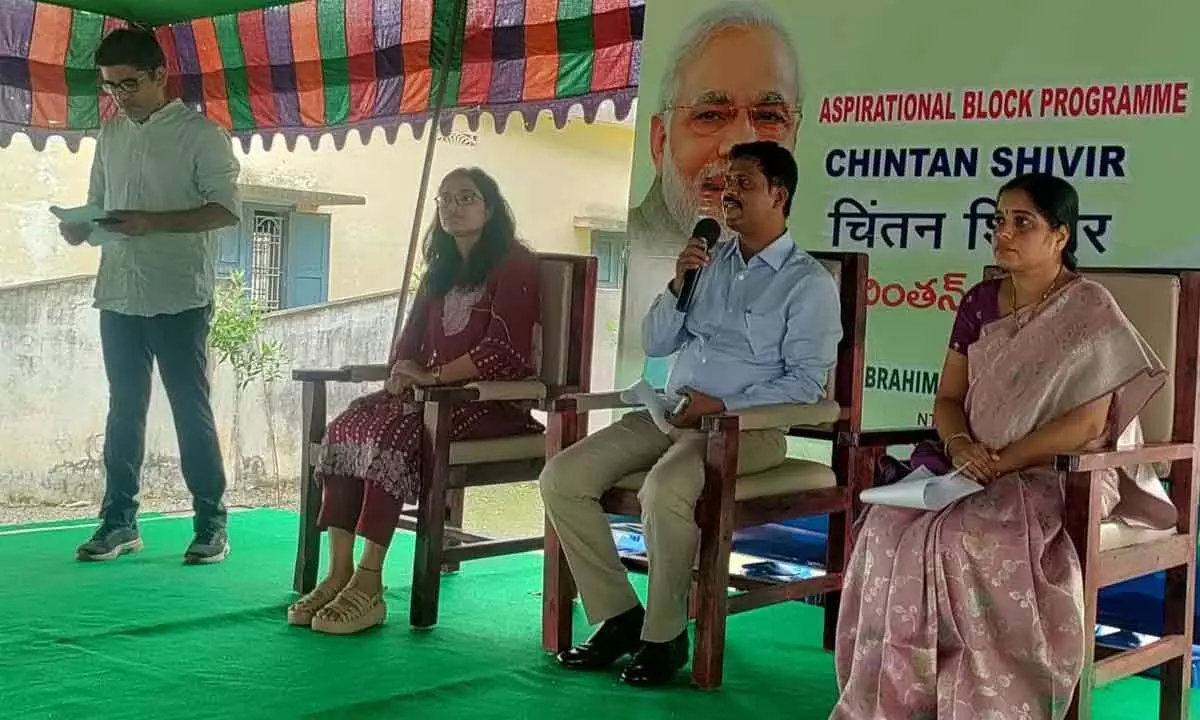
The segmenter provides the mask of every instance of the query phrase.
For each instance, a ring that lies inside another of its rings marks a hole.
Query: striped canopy
[[[133,22],[149,25],[166,24],[284,4],[296,0],[44,0],[53,4],[121,18]]]
[[[435,106],[435,74],[451,46],[442,128],[448,129],[455,115],[466,115],[475,128],[482,114],[490,113],[501,130],[512,112],[519,112],[530,129],[541,111],[550,111],[560,128],[576,105],[590,121],[603,101],[613,101],[618,117],[625,117],[636,94],[645,0],[467,0],[465,22],[454,28],[455,0],[303,0],[297,3],[158,27],[155,31],[165,51],[177,95],[231,131],[247,148],[252,137],[260,134],[266,147],[280,134],[291,148],[303,136],[314,145],[322,135],[331,134],[339,148],[350,131],[385,130],[390,143],[406,123],[419,135]],[[116,110],[99,89],[93,55],[104,34],[125,24],[122,20],[30,0],[0,0],[0,145],[6,145],[17,132],[27,133],[40,148],[51,135],[63,136],[72,148]]]

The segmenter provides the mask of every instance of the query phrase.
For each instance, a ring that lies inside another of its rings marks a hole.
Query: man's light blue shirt
[[[648,357],[666,357],[678,352],[667,386],[668,397],[677,398],[684,389],[694,390],[722,400],[729,411],[774,404],[814,403],[824,397],[829,372],[836,360],[837,347],[842,335],[838,289],[830,273],[810,255],[797,247],[788,232],[746,262],[736,240],[716,245],[709,266],[702,271],[688,313],[676,311],[677,298],[668,290],[658,295],[643,323],[643,346]]]

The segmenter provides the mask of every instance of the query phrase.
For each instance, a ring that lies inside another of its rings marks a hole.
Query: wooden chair
[[[416,509],[406,508],[397,526],[416,532],[410,619],[413,626],[428,627],[437,623],[441,570],[455,571],[463,561],[541,549],[544,537],[497,539],[469,533],[462,529],[465,488],[535,480],[544,464],[548,439],[545,433],[487,440],[450,441],[450,420],[453,409],[464,404],[493,400],[528,401],[543,410],[549,401],[566,393],[586,392],[590,384],[592,338],[597,271],[595,257],[538,253],[541,273],[541,366],[538,380],[511,382],[477,382],[466,385],[427,388],[416,391],[415,400],[423,402],[426,439],[422,481]],[[294,576],[294,589],[302,594],[314,588],[320,553],[320,532],[316,523],[321,501],[320,487],[313,476],[317,455],[326,430],[326,384],[330,382],[378,382],[387,378],[388,365],[348,366],[337,370],[295,370],[293,378],[303,383],[303,430],[300,534]],[[585,426],[579,425],[553,435],[571,441]]]
[[[1083,568],[1086,661],[1068,718],[1091,718],[1094,689],[1156,667],[1160,668],[1160,718],[1176,720],[1187,716],[1190,685],[1195,589],[1197,466],[1197,361],[1200,354],[1200,272],[1167,270],[1085,269],[1082,274],[1104,285],[1169,369],[1169,380],[1140,415],[1146,444],[1136,449],[1063,455],[1055,458],[1055,467],[1066,475],[1066,529],[1076,548]],[[1102,470],[1142,463],[1169,464],[1169,472],[1163,472],[1171,498],[1179,513],[1176,528],[1164,531],[1136,529],[1120,523],[1101,521],[1099,486],[1091,481]],[[1165,570],[1164,637],[1132,651],[1102,645],[1094,637],[1100,589]],[[938,438],[934,429],[864,431],[846,442],[854,447],[857,486],[870,488],[878,461],[888,446],[913,444]],[[999,269],[988,268],[984,277],[997,277]]]
[[[855,437],[861,424],[866,318],[867,255],[856,253],[812,253],[832,272],[840,287],[843,336],[828,390],[832,399],[813,405],[774,406],[704,418],[703,429],[708,435],[705,484],[695,515],[701,531],[699,558],[690,611],[696,621],[692,681],[701,688],[717,688],[722,680],[726,616],[781,602],[822,594],[837,596],[841,588],[843,567],[851,541],[854,489],[849,447],[834,446],[831,465],[789,458],[780,468],[739,478],[736,473],[740,430],[791,427],[791,435],[832,440],[840,433]],[[789,583],[777,583],[731,575],[729,566],[733,533],[738,529],[817,514],[831,515],[826,575]],[[543,609],[543,644],[546,650],[557,653],[572,645],[573,582],[554,529],[548,523],[546,534]],[[552,444],[560,449],[582,435],[575,432],[580,416],[593,411],[628,407],[616,392],[563,398],[555,404],[551,418]],[[618,515],[640,515],[637,493],[646,474],[629,475],[601,499],[606,512]],[[825,647],[833,649],[837,611],[825,614]],[[742,592],[730,597],[730,586]],[[646,569],[634,562],[634,571]]]

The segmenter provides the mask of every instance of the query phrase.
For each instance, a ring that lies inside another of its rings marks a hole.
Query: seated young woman
[[[1008,274],[973,286],[958,309],[935,403],[934,416],[942,457],[914,454],[913,462],[941,472],[955,466],[985,486],[985,490],[934,513],[874,505],[864,514],[847,570],[837,630],[836,665],[840,696],[833,720],[1060,718],[1065,716],[1083,664],[1083,638],[1094,629],[1083,627],[1081,565],[1064,527],[1064,487],[1050,463],[1055,454],[1113,446],[1141,438],[1136,417],[1165,381],[1165,368],[1104,287],[1074,272],[1079,199],[1069,182],[1037,173],[1012,179],[999,192],[993,246],[995,261]],[[1176,512],[1153,470],[1146,467],[1104,477],[1104,513],[1111,518],[1147,527],[1168,528],[1176,522]]]
[[[330,424],[320,453],[316,475],[324,489],[319,524],[329,532],[329,571],[323,581],[288,609],[288,623],[331,634],[353,634],[382,623],[386,615],[381,570],[404,503],[415,502],[421,478],[425,437],[422,408],[411,400],[412,387],[461,383],[477,380],[520,380],[535,377],[539,358],[540,284],[537,257],[517,241],[513,215],[496,182],[481,169],[455,169],[442,180],[437,196],[438,216],[425,237],[424,254],[426,269],[409,317],[392,353],[390,375],[384,390],[357,400]],[[454,440],[491,438],[543,431],[525,406],[517,403],[491,402],[467,405],[454,411],[450,429]],[[356,568],[354,557],[356,534],[366,541]]]

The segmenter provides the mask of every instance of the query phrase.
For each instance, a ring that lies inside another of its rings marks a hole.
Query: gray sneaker
[[[96,530],[91,540],[77,548],[77,559],[81,561],[108,561],[113,560],[124,554],[141,551],[143,544],[137,529],[129,526],[113,526],[105,524]]]
[[[185,564],[212,564],[219,563],[226,559],[230,550],[226,531],[222,529],[211,529],[197,533],[193,541],[186,551],[184,560]]]

